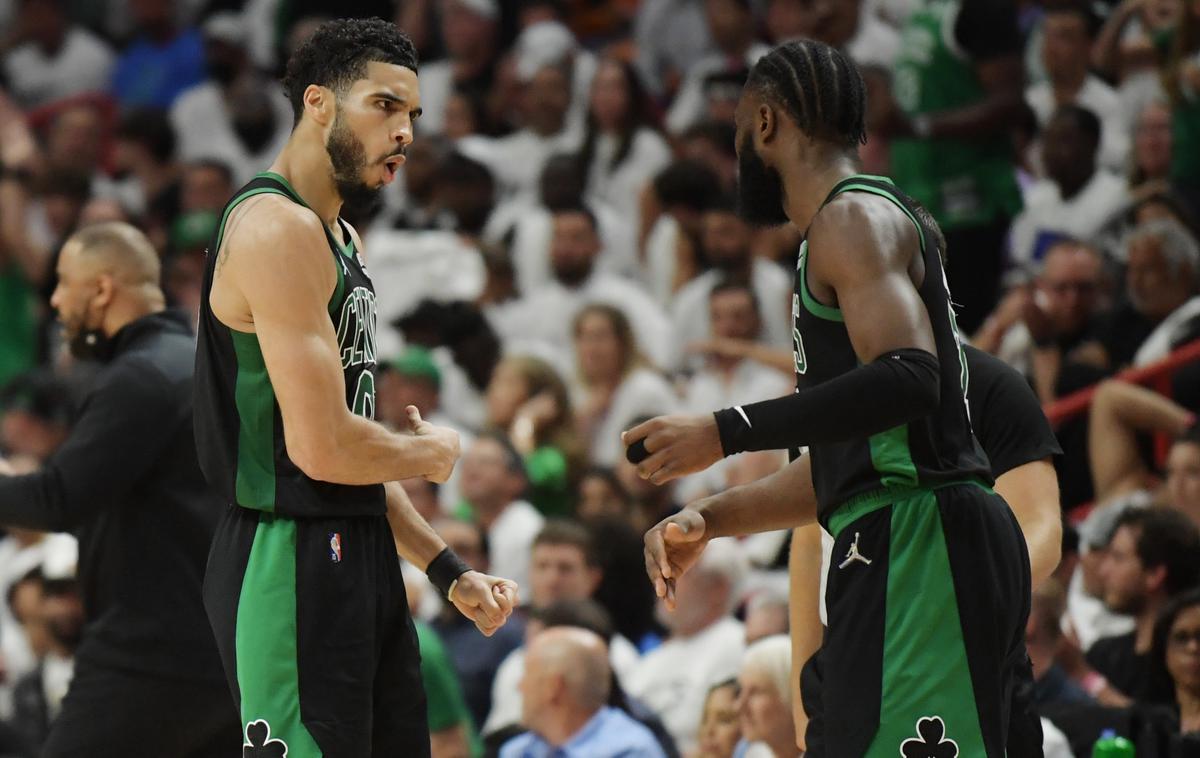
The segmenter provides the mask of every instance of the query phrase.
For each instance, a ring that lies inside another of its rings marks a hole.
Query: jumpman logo
[[[839,565],[838,569],[843,569],[852,563],[857,561],[868,565],[872,564],[872,560],[866,557],[859,552],[858,543],[861,534],[856,531],[854,540],[851,545],[844,560]]]

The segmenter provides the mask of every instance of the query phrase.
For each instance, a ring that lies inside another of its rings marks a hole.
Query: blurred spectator
[[[900,188],[924,205],[937,220],[947,239],[947,278],[956,303],[961,305],[956,323],[967,333],[973,333],[996,304],[1006,236],[1011,219],[1022,205],[1014,174],[1014,152],[1008,133],[1023,111],[1023,69],[1015,6],[1011,0],[991,2],[959,2],[923,4],[910,16],[903,30],[905,44],[895,64],[891,96],[881,101],[872,130],[891,140],[891,175]]]
[[[570,366],[572,327],[581,308],[588,303],[606,303],[623,311],[637,336],[636,348],[648,356],[663,356],[667,354],[670,337],[669,323],[661,308],[635,283],[617,275],[597,270],[596,261],[600,248],[598,220],[586,206],[556,209],[553,214],[551,264],[554,279],[545,286],[493,311],[491,321],[497,332],[506,339],[510,350],[516,351],[519,346],[529,352],[546,356],[561,366]]]
[[[182,93],[170,109],[170,118],[178,139],[178,156],[183,161],[206,159],[219,161],[234,169],[234,186],[246,183],[254,174],[267,168],[290,136],[293,117],[292,107],[281,89],[255,71],[246,46],[247,30],[241,16],[230,12],[222,12],[213,16],[204,24],[203,33],[208,80]]]
[[[169,0],[130,0],[129,7],[137,32],[136,39],[120,54],[113,74],[112,93],[123,107],[146,106],[167,109],[183,91],[203,81],[205,77],[204,44],[200,31],[194,28],[179,29],[174,18],[174,4]]]
[[[662,376],[648,368],[636,343],[629,318],[614,305],[590,304],[579,310],[573,324],[578,375],[573,391],[578,428],[589,446],[591,460],[602,465],[612,465],[624,455],[619,435],[634,418],[647,415],[653,416],[673,412],[678,402],[671,387]]]
[[[631,463],[625,455],[621,455],[614,468],[617,477],[633,500],[635,525],[643,532],[667,516],[679,509],[682,503],[677,501],[678,495],[677,483],[673,481],[662,485],[655,485],[639,475],[635,464]],[[624,431],[650,419],[650,416],[640,416],[629,423]]]
[[[1176,734],[1200,734],[1200,590],[1193,589],[1175,598],[1164,607],[1155,624],[1152,662],[1154,672],[1173,695],[1173,704],[1178,720]]]
[[[60,446],[69,434],[72,411],[68,385],[47,371],[33,371],[19,376],[0,389],[0,452],[22,466],[38,467]]]
[[[1171,694],[1152,691],[1149,663],[1155,621],[1165,602],[1200,583],[1200,532],[1193,523],[1177,511],[1167,508],[1132,509],[1120,517],[1102,568],[1105,604],[1114,612],[1133,614],[1137,619],[1135,631],[1125,635],[1100,639],[1089,648],[1086,655],[1089,665],[1121,693],[1143,702],[1161,702]]]
[[[649,100],[632,64],[613,58],[605,58],[599,64],[591,88],[587,127],[579,157],[587,183],[587,195],[593,202],[602,201],[618,213],[623,223],[634,229],[640,228],[639,201],[642,192],[656,174],[670,163],[671,153],[665,141],[653,127]]]
[[[509,440],[502,433],[486,432],[474,440],[460,460],[460,489],[462,497],[470,507],[474,520],[486,532],[490,558],[490,569],[510,578],[522,588],[530,585],[530,549],[544,522],[543,516],[523,498],[527,484],[524,462]]]
[[[119,123],[116,133],[114,164],[118,173],[127,177],[118,194],[125,205],[149,226],[148,234],[160,252],[165,246],[166,231],[179,211],[181,198],[180,167],[175,157],[177,142],[173,126],[165,112],[157,109],[137,109],[129,110]]]
[[[768,35],[774,45],[802,37],[810,37],[843,50],[860,66],[876,65],[890,68],[901,49],[900,35],[895,28],[882,20],[870,0],[806,0],[802,3],[791,0],[768,0],[765,19]]]
[[[492,706],[492,683],[501,664],[511,652],[523,644],[525,624],[517,617],[513,617],[491,637],[484,637],[470,620],[465,617],[449,604],[443,603],[443,608],[431,624],[444,644],[456,670],[473,722],[477,727],[483,725]],[[431,522],[441,538],[473,569],[483,572],[489,571],[488,546],[483,530],[475,524],[445,519]],[[520,591],[524,594],[529,592],[528,586],[521,586]]]
[[[612,468],[608,467],[595,466],[584,472],[578,483],[575,513],[581,519],[588,521],[598,519],[622,519],[635,528],[640,525],[632,519],[632,500]]]
[[[569,100],[564,131],[573,135],[576,146],[583,132],[589,107],[590,92],[597,66],[597,58],[590,52],[580,47],[571,29],[565,25],[555,9],[549,16],[541,19],[524,14],[530,23],[523,27],[513,45],[510,59],[515,85],[522,88],[522,95],[533,82],[537,72],[546,67],[558,67],[568,75],[567,92]],[[561,8],[556,0],[541,3],[543,8],[556,9]],[[527,125],[531,111],[523,110],[520,123]],[[503,92],[503,88],[498,88],[492,93]]]
[[[732,758],[741,736],[740,720],[737,707],[738,693],[738,684],[734,679],[711,686],[706,695],[698,733],[696,758]]]
[[[711,80],[723,74],[740,74],[743,78],[758,59],[770,51],[766,45],[756,40],[754,18],[748,0],[704,0],[704,10],[710,34],[718,50],[694,63],[686,70],[686,75],[665,119],[665,125],[670,134],[679,134],[703,119],[707,111],[707,88]]]
[[[1042,39],[1041,59],[1045,66],[1047,80],[1034,84],[1025,90],[1025,99],[1035,113],[1039,127],[1046,128],[1055,112],[1063,105],[1076,105],[1095,114],[1101,127],[1097,162],[1106,169],[1123,173],[1129,151],[1129,116],[1123,112],[1121,102],[1115,90],[1097,76],[1089,72],[1088,66],[1095,25],[1095,18],[1086,4],[1069,0],[1047,3],[1041,25]]]
[[[1171,30],[1157,37],[1155,42],[1162,63],[1161,72],[1163,82],[1168,94],[1172,116],[1172,147],[1170,177],[1173,182],[1188,193],[1194,206],[1200,196],[1200,127],[1200,49],[1200,7],[1191,2],[1181,2],[1177,22]]]
[[[788,605],[789,600],[785,588],[779,589],[771,588],[757,591],[746,604],[746,615],[744,623],[746,642],[748,646],[766,638],[777,635],[787,635],[789,630]]]
[[[566,515],[570,508],[570,489],[584,461],[583,446],[574,428],[574,420],[567,386],[551,365],[537,358],[517,355],[506,358],[497,365],[486,390],[487,422],[490,427],[507,431],[514,445],[522,454],[530,485],[529,499],[542,514],[548,516]]]
[[[780,634],[761,639],[747,647],[738,676],[738,690],[737,707],[740,719],[744,752],[737,754],[746,756],[756,743],[766,747],[773,758],[789,758],[798,755],[796,734],[792,716],[792,688],[788,681],[791,670],[791,642],[787,636]]]
[[[412,230],[421,230],[453,228],[455,220],[435,203],[440,167],[448,155],[449,143],[433,133],[416,140],[406,148],[406,159],[400,179],[384,190],[384,202],[386,219],[380,218],[376,223],[387,223],[395,229]]]
[[[190,162],[183,167],[180,190],[180,207],[182,211],[203,211],[220,212],[231,197],[235,186],[232,172],[227,164],[209,158]]]
[[[593,517],[583,522],[591,537],[593,544],[602,547],[597,557],[601,572],[601,580],[591,597],[604,608],[612,619],[618,647],[624,647],[624,640],[631,642],[640,654],[660,645],[663,629],[655,617],[656,600],[652,586],[644,580],[644,531],[632,525],[628,517]]]
[[[1047,177],[1035,183],[1026,193],[1026,207],[1012,224],[1011,263],[1027,270],[1042,260],[1050,244],[1058,237],[1066,236],[1085,240],[1097,233],[1109,218],[1125,207],[1131,201],[1126,182],[1096,165],[1097,152],[1100,142],[1100,122],[1092,112],[1075,105],[1058,106],[1044,129],[1041,146]]]
[[[1106,304],[1104,289],[1105,278],[1104,264],[1099,253],[1086,244],[1067,239],[1051,243],[1037,267],[1038,272],[1031,286],[1018,286],[1008,293],[971,341],[975,346],[992,353],[1031,378],[1040,398],[1047,403],[1059,394],[1058,380],[1062,365],[1074,349],[1093,336],[1097,318]]]
[[[661,614],[661,619],[670,631],[670,637],[660,646],[646,655],[626,683],[629,692],[644,702],[660,716],[683,753],[694,750],[705,697],[712,686],[737,674],[745,645],[743,626],[729,614],[737,604],[739,588],[748,567],[739,547],[734,540],[712,540],[693,568],[676,583],[677,611]]]
[[[680,78],[695,64],[715,50],[703,4],[697,0],[642,0],[638,9],[634,30],[634,41],[637,52],[636,63],[650,91],[661,98],[674,91]]]
[[[14,32],[20,42],[3,57],[3,72],[15,98],[23,107],[31,108],[83,93],[103,92],[108,87],[114,63],[114,55],[108,45],[85,28],[71,23],[64,0],[19,0]]]
[[[615,755],[627,753],[652,758],[665,755],[657,741],[649,730],[619,710],[605,705],[609,698],[611,677],[603,639],[586,630],[561,627],[548,630],[537,636],[530,646],[521,683],[523,702],[523,721],[531,731],[506,743],[499,754],[504,758],[540,758],[560,753],[576,752],[581,755]]]
[[[1062,617],[1066,607],[1066,596],[1061,586],[1055,580],[1048,580],[1039,585],[1033,592],[1031,609],[1025,632],[1026,647],[1031,661],[1034,680],[1033,701],[1036,706],[1092,702],[1091,698],[1075,683],[1071,680],[1056,660],[1063,643]]]
[[[714,174],[721,193],[731,193],[735,188],[737,165],[735,130],[732,124],[710,120],[695,124],[679,136],[679,149],[683,159],[704,165]],[[646,226],[646,220],[639,218],[640,226]],[[643,196],[652,187],[648,187],[642,192]]]
[[[50,726],[57,719],[74,677],[75,657],[83,635],[84,617],[82,604],[72,566],[56,567],[49,560],[42,568],[40,599],[36,612],[45,630],[46,648],[36,668],[17,681],[14,688],[14,722],[25,729],[28,742],[40,749],[50,736]]]
[[[643,212],[642,220],[646,225],[642,256],[646,285],[659,303],[669,304],[679,289],[699,273],[703,213],[718,203],[721,194],[719,177],[704,164],[693,160],[675,162],[658,174],[644,200],[653,212]]]
[[[678,290],[671,304],[671,312],[675,354],[671,365],[683,364],[683,351],[687,345],[723,335],[716,334],[710,315],[714,309],[713,292],[723,282],[741,282],[749,285],[753,292],[758,333],[742,339],[757,339],[776,348],[785,349],[792,343],[790,303],[795,277],[782,268],[752,253],[752,228],[737,215],[734,199],[728,198],[704,211],[701,218],[702,231],[701,250],[706,269]],[[700,361],[692,361],[693,368]]]
[[[1170,170],[1172,151],[1171,113],[1169,105],[1160,100],[1155,100],[1148,103],[1138,115],[1134,129],[1132,147],[1132,171],[1130,175],[1130,187],[1137,187],[1147,183],[1167,180]]]
[[[482,746],[466,704],[456,671],[452,665],[446,650],[435,632],[423,622],[416,622],[415,627],[419,643],[421,675],[425,694],[432,757],[456,758],[460,756],[469,756],[476,758],[482,755]]]
[[[1098,638],[1125,635],[1135,628],[1135,621],[1130,615],[1112,612],[1103,602],[1105,591],[1102,571],[1117,521],[1122,514],[1130,508],[1147,506],[1144,500],[1131,498],[1101,505],[1093,509],[1079,527],[1079,556],[1075,572],[1071,575],[1068,586],[1067,609],[1064,630],[1074,637],[1081,651],[1086,651]],[[1068,669],[1074,676],[1079,671]]]
[[[426,136],[446,132],[450,119],[451,100],[456,94],[465,98],[483,98],[491,88],[499,52],[499,3],[495,0],[447,0],[441,4],[441,35],[448,54],[447,58],[420,65],[421,102],[423,113],[417,127],[418,138],[414,144],[420,144]],[[480,122],[473,131],[488,133]]]

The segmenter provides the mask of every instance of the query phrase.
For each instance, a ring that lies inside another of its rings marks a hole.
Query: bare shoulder
[[[823,271],[831,271],[834,267],[857,268],[907,268],[920,247],[920,240],[915,225],[901,208],[886,198],[863,192],[851,192],[840,195],[822,209],[813,220],[808,236],[810,247],[818,251],[832,251],[829,255],[818,253],[811,265]]]

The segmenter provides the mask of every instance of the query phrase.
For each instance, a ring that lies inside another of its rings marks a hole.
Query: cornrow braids
[[[837,49],[812,39],[801,39],[778,46],[758,61],[752,69],[746,86],[753,89],[783,107],[801,130],[813,138],[826,141],[846,149],[854,149],[866,141],[865,114],[865,86],[856,65]]]

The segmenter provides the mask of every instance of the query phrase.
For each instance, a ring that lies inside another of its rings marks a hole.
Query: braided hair
[[[783,107],[799,128],[808,135],[846,149],[855,149],[866,141],[865,112],[865,86],[856,65],[837,49],[815,40],[801,39],[780,45],[758,61],[751,71],[746,86]]]

